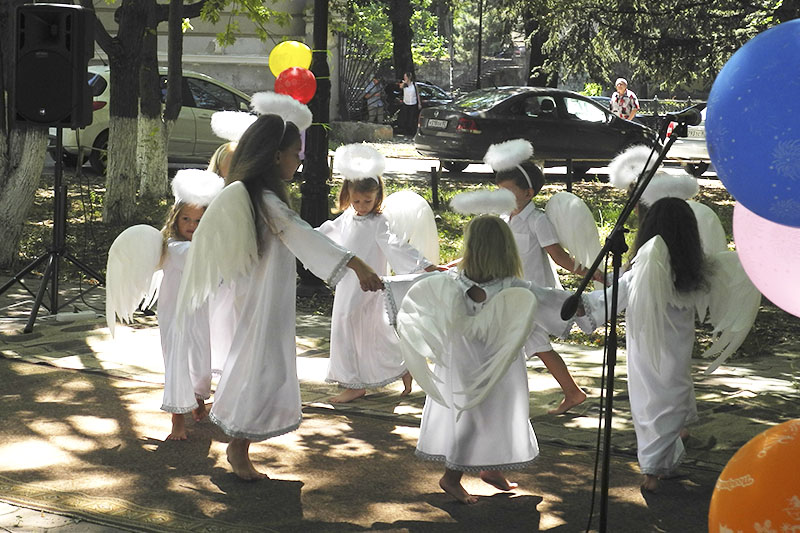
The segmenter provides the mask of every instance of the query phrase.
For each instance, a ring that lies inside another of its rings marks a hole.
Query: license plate
[[[687,137],[700,138],[704,138],[705,136],[705,132],[704,128],[698,128],[694,129],[689,129]]]
[[[448,124],[448,120],[432,119],[428,119],[427,124],[427,128],[442,129],[446,129]]]

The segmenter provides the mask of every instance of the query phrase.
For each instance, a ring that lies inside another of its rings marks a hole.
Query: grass
[[[65,173],[64,182],[68,184],[67,250],[93,269],[104,273],[108,247],[124,228],[100,223],[105,179],[88,171],[75,174],[70,170]],[[10,275],[45,251],[52,239],[53,185],[52,174],[44,174],[20,244],[18,262],[2,274]],[[800,336],[800,320],[776,307],[765,299],[754,328],[740,353],[750,357],[771,355],[777,346],[796,341]],[[490,185],[470,179],[462,181],[451,175],[440,182],[440,208],[435,211],[440,239],[441,262],[445,263],[460,256],[463,229],[469,217],[450,211],[447,207],[450,199],[457,193]],[[594,215],[602,240],[608,235],[624,203],[625,193],[596,179],[573,184],[573,192],[585,201]],[[733,199],[718,182],[707,182],[695,199],[710,206],[718,215],[731,242]],[[160,229],[171,201],[165,198],[139,206],[134,223],[148,224]],[[330,314],[332,299],[330,295],[318,294],[309,298],[298,298],[298,309],[308,313]],[[395,182],[390,180],[386,184],[386,194],[403,189],[413,190],[431,202],[431,191],[424,180]],[[533,202],[542,209],[550,197],[565,187],[559,183],[548,183]],[[602,334],[584,335],[576,332],[568,341],[591,345],[602,345]],[[701,324],[698,328],[696,354],[707,346],[711,339],[711,328]],[[80,273],[65,260],[61,276],[68,280],[76,280]],[[329,205],[333,214],[340,181],[332,180]],[[565,288],[574,289],[580,280],[574,276],[565,275],[560,278]],[[296,206],[300,204],[299,183],[293,182],[289,187]],[[624,325],[619,325],[620,342],[624,347]],[[625,236],[630,247],[635,236],[632,232]],[[634,219],[629,222],[628,227],[636,227]]]

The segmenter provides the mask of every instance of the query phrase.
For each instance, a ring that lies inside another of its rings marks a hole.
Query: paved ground
[[[748,440],[770,426],[798,416],[798,370],[794,364],[799,350],[795,344],[777,348],[776,356],[723,367],[710,377],[699,374],[706,364],[696,361],[696,387],[700,420],[693,426],[685,465],[686,475],[671,485],[679,492],[668,498],[692,497],[683,517],[687,521],[664,522],[664,501],[643,496],[638,490],[635,463],[635,439],[629,417],[625,389],[624,350],[618,363],[612,448],[612,479],[616,476],[622,501],[653,519],[642,531],[702,531],[705,527],[705,515],[714,480],[732,454]],[[8,318],[0,320],[0,354],[6,362],[42,363],[53,367],[92,372],[116,379],[157,384],[163,381],[158,331],[153,317],[138,317],[134,327],[121,327],[116,339],[111,339],[101,317],[86,304],[102,309],[103,292],[100,288],[70,306],[75,314],[39,317],[31,334],[21,333],[32,299],[18,289],[2,297],[2,311]],[[597,436],[602,349],[563,344],[557,345],[580,385],[590,393],[590,399],[566,416],[555,417],[545,414],[560,399],[556,383],[537,359],[528,364],[532,421],[545,457],[581,457],[573,462],[585,485],[591,477],[592,463]],[[334,407],[326,401],[336,390],[323,382],[327,362],[329,317],[303,314],[297,316],[297,352],[304,410],[312,426],[319,417],[352,417],[378,422],[383,421],[416,431],[425,396],[417,389],[406,399],[398,398],[398,387],[389,387],[350,404]],[[537,498],[538,530],[571,531],[584,530],[591,486],[564,496],[558,490],[559,478],[538,470],[548,463],[535,467],[538,492],[526,497]],[[2,503],[0,507],[0,527],[12,531],[117,531],[105,525],[94,525],[78,519]],[[0,476],[15,469],[0,460]],[[572,517],[564,509],[581,509]],[[424,531],[413,526],[399,530]]]

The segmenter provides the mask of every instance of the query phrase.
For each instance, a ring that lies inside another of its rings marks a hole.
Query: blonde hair
[[[470,280],[480,283],[502,278],[522,276],[522,267],[516,244],[512,232],[506,223],[498,217],[491,215],[484,215],[473,218],[468,224],[464,232],[463,255],[460,267],[463,272]]]
[[[215,173],[224,179],[226,187],[232,180],[228,179],[227,174],[229,174],[231,158],[236,148],[237,143],[232,141],[223,144],[218,147],[210,159],[207,170]],[[226,169],[225,173],[222,169]]]
[[[169,239],[186,240],[178,233],[178,220],[181,211],[187,204],[183,202],[176,202],[171,207],[168,212],[163,226],[161,230],[162,238],[162,242],[161,263],[166,256],[167,247]]]
[[[384,196],[384,188],[382,180],[380,176],[374,178],[350,179],[345,179],[339,192],[338,205],[340,211],[343,211],[351,205],[351,197],[352,192],[363,193],[377,192],[376,196],[375,203],[371,212],[376,214],[381,213]]]

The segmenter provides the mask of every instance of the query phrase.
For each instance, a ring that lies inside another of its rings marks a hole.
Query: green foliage
[[[603,95],[603,87],[597,83],[589,82],[585,84],[584,89],[581,93],[587,96],[599,96]]]
[[[275,9],[268,8],[262,0],[207,0],[201,11],[201,19],[214,24],[218,24],[223,13],[227,9],[227,22],[223,31],[218,33],[216,39],[220,46],[224,47],[234,44],[240,31],[240,24],[234,17],[242,14],[255,24],[255,33],[262,40],[266,40],[272,36],[267,28],[267,24],[276,24],[280,26],[287,26],[291,21],[291,15],[282,7]]]
[[[331,3],[332,9],[340,14],[342,18],[334,18],[330,25],[333,31],[358,39],[371,49],[380,61],[391,61],[393,56],[392,25],[387,14],[387,3],[380,0],[359,0],[355,1],[335,0]],[[429,59],[442,58],[447,55],[447,44],[444,36],[439,35],[438,30],[439,20],[435,13],[432,0],[412,0],[412,14],[409,22],[413,34],[412,53],[415,64],[420,64]]]

